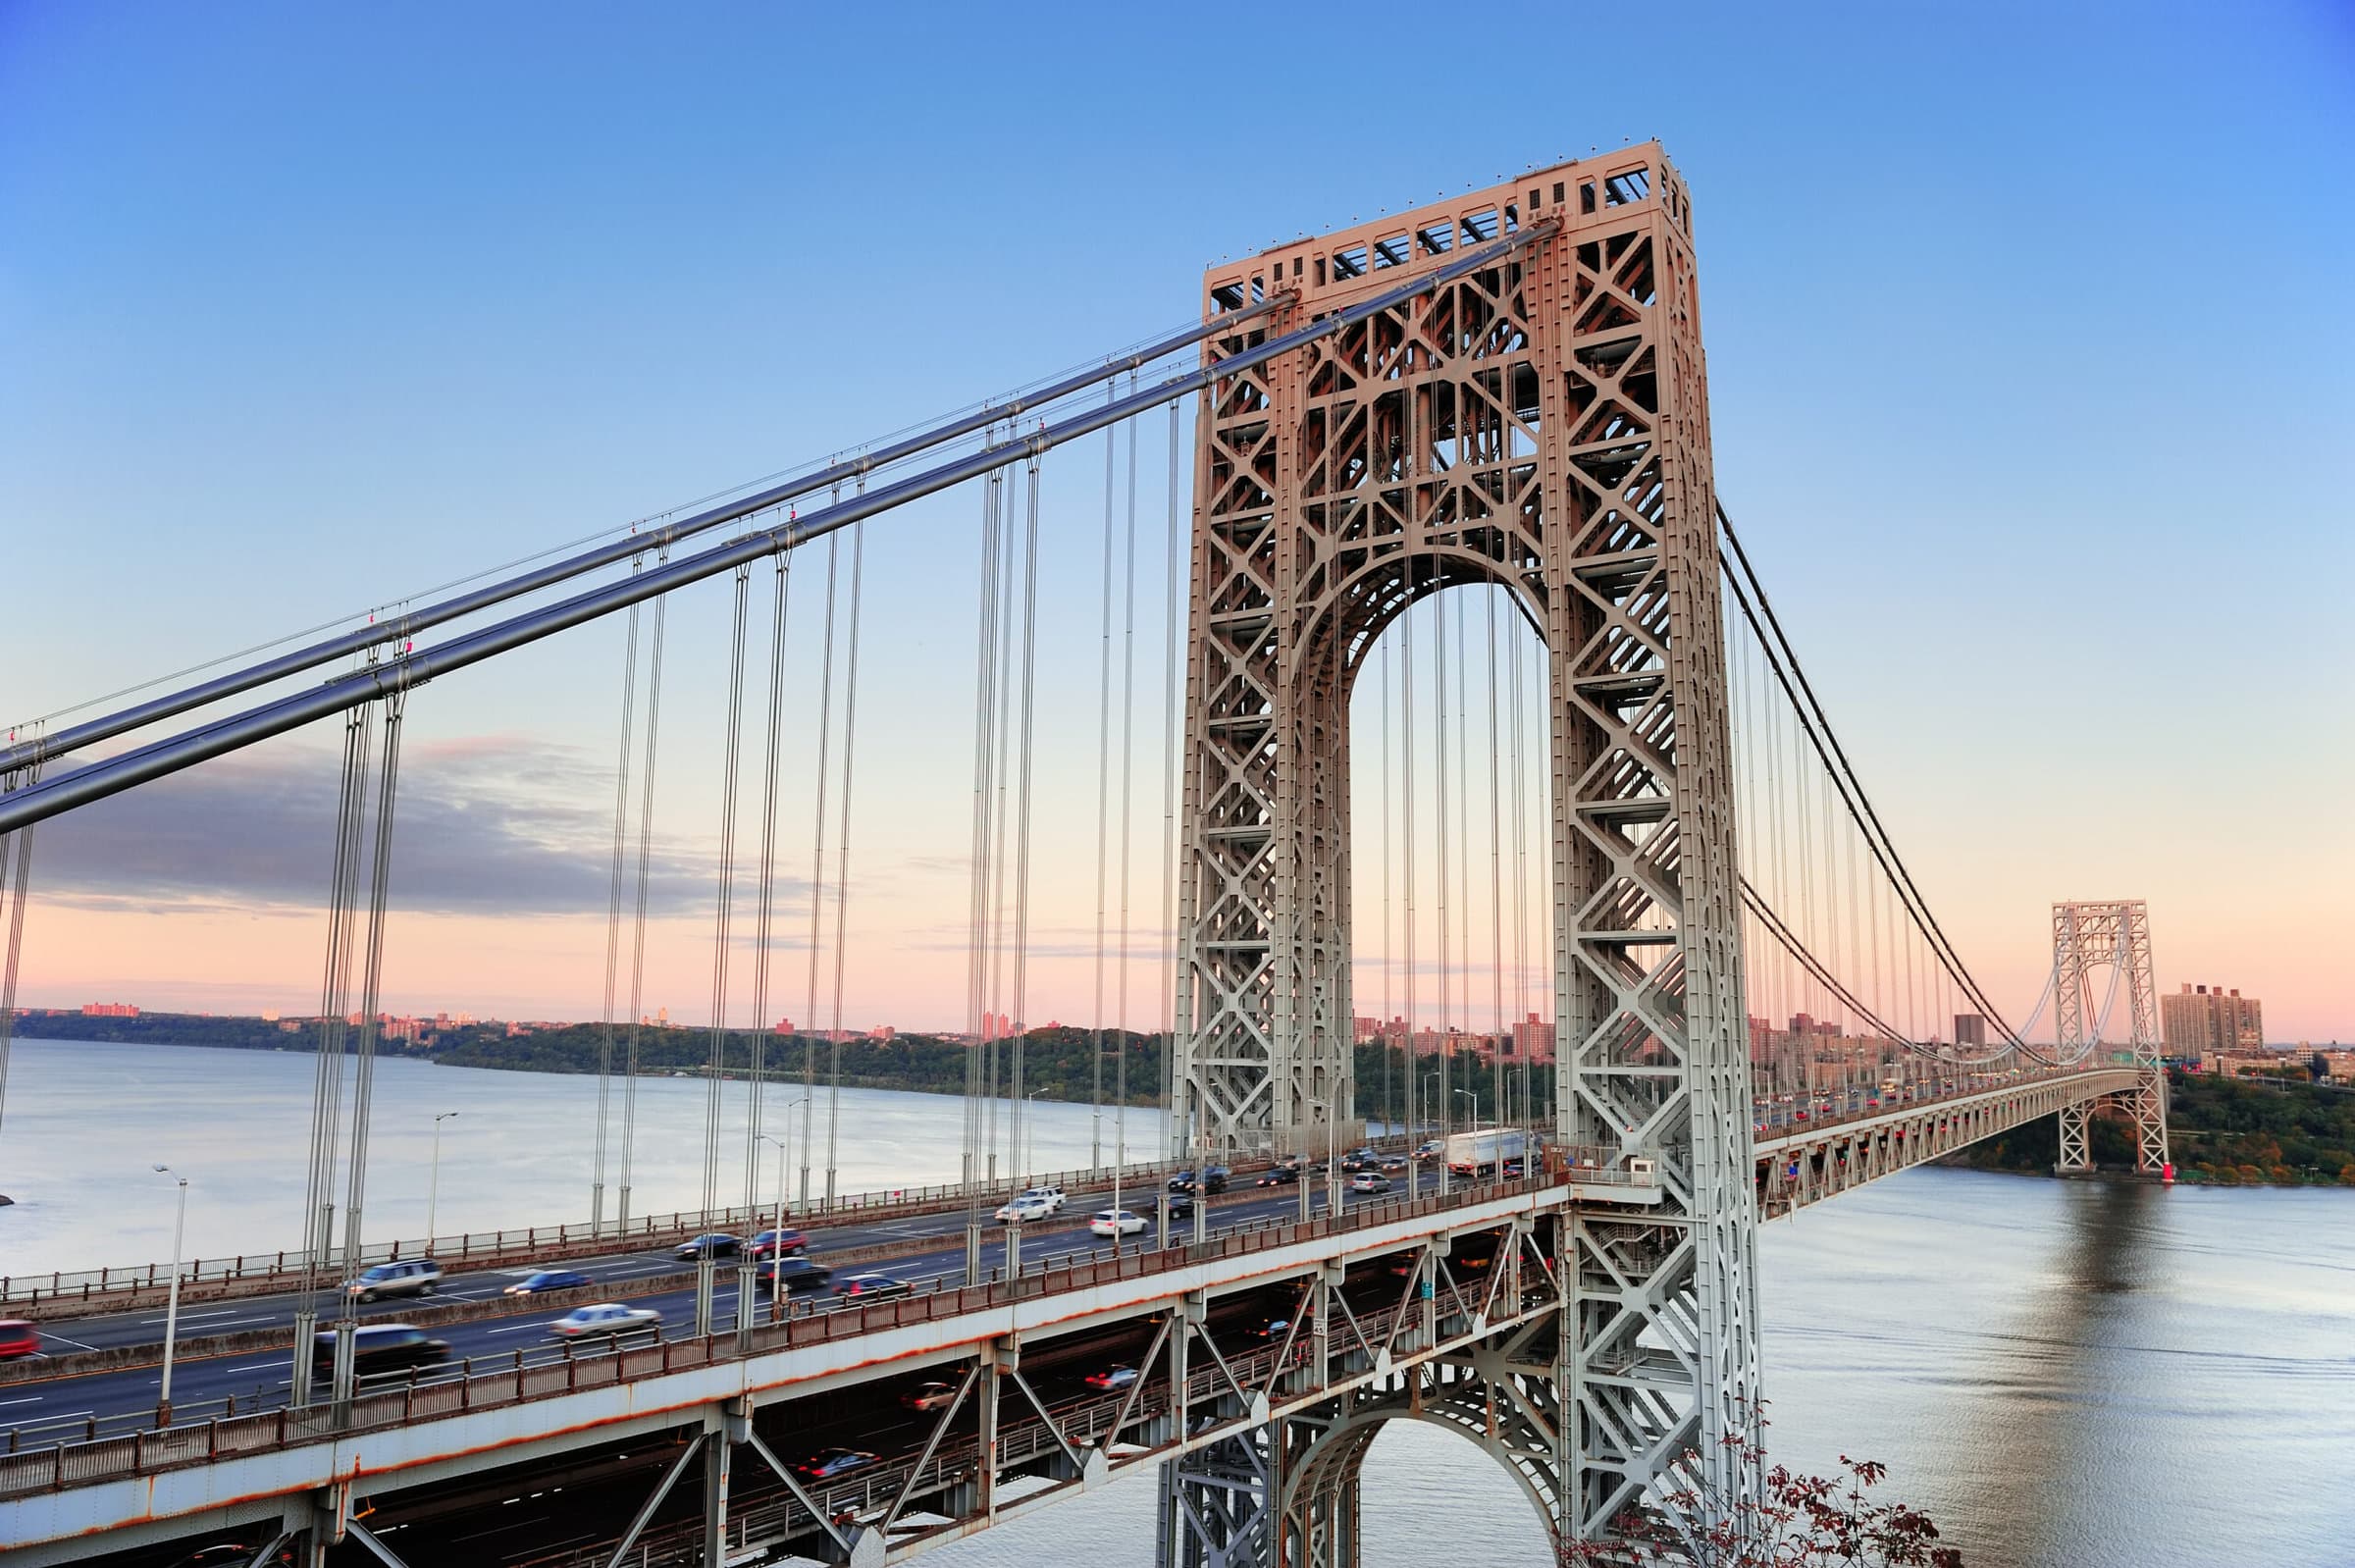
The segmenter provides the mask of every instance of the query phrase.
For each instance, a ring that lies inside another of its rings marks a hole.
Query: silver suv
[[[404,1295],[430,1295],[435,1293],[443,1274],[440,1266],[430,1258],[383,1263],[371,1268],[345,1285],[345,1293],[363,1304],[383,1297]]]

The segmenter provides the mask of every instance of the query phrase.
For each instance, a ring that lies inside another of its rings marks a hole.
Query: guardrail
[[[433,1380],[413,1376],[403,1386],[355,1396],[341,1421],[333,1407],[317,1405],[208,1419],[0,1454],[0,1498],[131,1477],[236,1455],[278,1450],[467,1411],[533,1400],[740,1358],[734,1329],[707,1337],[665,1340],[584,1355],[568,1344],[559,1359],[530,1361],[519,1352],[513,1364],[482,1373],[465,1364],[459,1376]],[[1534,1193],[1551,1184],[1543,1177],[1478,1185],[1448,1194],[1375,1203],[1302,1222],[1254,1221],[1197,1244],[1095,1258],[988,1282],[916,1292],[868,1305],[809,1313],[753,1329],[751,1354],[759,1355],[959,1316],[1193,1265],[1437,1214],[1508,1195]]]
[[[489,1269],[535,1262],[553,1262],[598,1252],[673,1245],[706,1232],[766,1228],[776,1216],[774,1206],[760,1205],[633,1218],[627,1228],[582,1222],[364,1245],[355,1263],[331,1256],[314,1281],[328,1288],[376,1263],[429,1255],[449,1269]],[[32,1275],[0,1276],[0,1308],[27,1312],[66,1302],[78,1309],[103,1310],[164,1300],[173,1272],[169,1263]],[[300,1249],[184,1262],[180,1271],[183,1303],[301,1289],[306,1256]],[[786,1209],[788,1223],[798,1227],[886,1221],[950,1211],[974,1199],[975,1187],[947,1183],[839,1196]],[[978,1184],[991,1209],[1020,1186],[1049,1185],[1090,1190],[1120,1181],[1157,1181],[1185,1162],[1154,1162],[1035,1176]],[[1255,1160],[1236,1167],[1255,1170],[1267,1162]]]

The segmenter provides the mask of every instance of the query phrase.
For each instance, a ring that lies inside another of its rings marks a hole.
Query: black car
[[[733,1234],[709,1233],[701,1235],[681,1244],[674,1249],[674,1256],[684,1259],[698,1259],[705,1256],[715,1258],[727,1258],[735,1256],[742,1246],[740,1239]]]
[[[1297,1185],[1301,1174],[1298,1167],[1286,1165],[1274,1168],[1257,1179],[1256,1185],[1262,1187],[1277,1187]]]
[[[1198,1176],[1191,1170],[1180,1171],[1171,1177],[1167,1185],[1169,1191],[1201,1195],[1222,1193],[1226,1190],[1229,1175],[1228,1169],[1223,1167],[1209,1167]]]
[[[422,1330],[403,1324],[370,1324],[357,1327],[354,1336],[354,1373],[362,1376],[445,1362],[449,1358],[451,1346],[445,1341],[428,1336]],[[312,1363],[315,1377],[332,1372],[337,1334],[331,1331],[315,1333]]]
[[[763,1266],[759,1269],[758,1277],[761,1287],[773,1289],[780,1281],[788,1294],[822,1289],[830,1283],[833,1271],[803,1256],[793,1255]]]
[[[1173,1193],[1168,1199],[1168,1215],[1171,1222],[1189,1221],[1193,1218],[1196,1206],[1194,1198],[1190,1194],[1182,1193]]]
[[[834,1292],[837,1298],[862,1302],[907,1295],[913,1292],[914,1285],[909,1281],[879,1273],[863,1273],[848,1277],[834,1285]]]

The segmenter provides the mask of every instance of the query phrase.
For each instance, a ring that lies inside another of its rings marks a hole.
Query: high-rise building
[[[2264,1047],[2261,1001],[2222,987],[2184,983],[2178,993],[2161,997],[2162,1030],[2166,1052],[2171,1056],[2185,1057]]]
[[[1977,1014],[1957,1014],[1954,1019],[1954,1044],[1970,1046],[1984,1046],[1986,1042],[1986,1028],[1984,1017]]]

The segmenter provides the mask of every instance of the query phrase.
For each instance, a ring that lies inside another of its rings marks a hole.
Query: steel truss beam
[[[2147,905],[2142,900],[2062,902],[2053,907],[2055,989],[2056,1062],[2080,1063],[2103,1045],[2093,1034],[2100,1022],[2092,989],[2093,971],[2109,967],[2127,993],[2130,1019],[2128,1040],[2117,1060],[2135,1069],[2137,1080],[2133,1090],[2068,1106],[2061,1113],[2059,1171],[2091,1171],[2088,1121],[2098,1108],[2121,1109],[2135,1129],[2137,1171],[2156,1176],[2167,1172],[2171,1163],[2167,1127],[2167,1081],[2161,1058],[2161,1035]]]
[[[1578,1475],[1558,1490],[1557,1530],[1594,1538],[1657,1488],[1697,1471],[1713,1496],[1741,1496],[1753,1482],[1719,1437],[1741,1427],[1757,1394],[1750,1105],[1713,485],[1689,199],[1657,146],[1646,145],[1287,247],[1208,274],[1204,307],[1296,287],[1296,314],[1206,342],[1219,375],[1200,399],[1196,453],[1174,1131],[1178,1154],[1311,1147],[1324,1121],[1349,1116],[1348,692],[1377,636],[1415,601],[1455,585],[1501,585],[1543,636],[1549,657],[1559,1138],[1658,1160],[1666,1199],[1644,1218],[1645,1246],[1626,1246],[1618,1220],[1574,1226],[1573,1278],[1623,1281],[1578,1301],[1558,1371]],[[1489,267],[1431,286],[1294,354],[1258,357],[1265,335],[1382,287],[1479,236],[1546,221],[1561,232]]]

